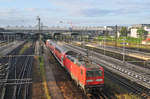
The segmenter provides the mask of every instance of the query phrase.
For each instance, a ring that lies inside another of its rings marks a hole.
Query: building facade
[[[147,38],[148,36],[150,39],[150,24],[134,24],[136,25],[132,25],[130,33],[130,37],[138,38],[138,35],[137,30],[141,28],[143,28],[146,32],[147,30],[148,34],[144,36]]]

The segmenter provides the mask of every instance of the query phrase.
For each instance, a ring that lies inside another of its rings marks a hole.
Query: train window
[[[82,68],[81,70],[81,76],[83,73]]]
[[[98,70],[99,71],[95,71],[95,76],[102,76],[102,71]]]
[[[77,63],[76,61],[77,66],[81,66],[81,63],[77,61]]]
[[[70,60],[73,62],[74,62],[74,60],[71,56]]]
[[[71,56],[67,56],[67,58],[73,62],[74,62],[74,60]]]
[[[56,49],[60,54],[61,52],[57,47]]]
[[[93,70],[95,71],[87,71],[86,73],[87,77],[93,77],[102,76],[102,71],[98,70]]]
[[[87,71],[86,73],[87,77],[93,77],[94,76],[94,72],[92,71]]]

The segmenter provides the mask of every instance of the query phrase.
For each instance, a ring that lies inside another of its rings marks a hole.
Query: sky
[[[38,15],[41,19],[42,23],[47,26],[70,26],[71,24],[74,26],[94,26],[115,25],[121,25],[142,24],[149,24],[150,22],[150,0],[0,0],[0,26],[23,26],[23,25],[27,26],[31,25],[35,25],[37,24],[37,20],[36,19]]]

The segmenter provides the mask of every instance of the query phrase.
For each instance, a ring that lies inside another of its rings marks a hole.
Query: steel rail
[[[144,89],[143,86],[135,85],[137,84],[133,83],[131,85],[130,81],[127,81],[123,78],[121,78],[114,74],[112,75],[111,71],[108,70],[107,72],[107,69],[105,69],[105,74],[107,77],[113,81],[114,81],[119,84],[123,86],[123,87],[127,89],[131,92],[135,94],[137,94],[144,98],[147,98],[142,96],[143,92],[144,93],[148,96],[147,97],[150,95],[149,90],[148,91],[145,87]]]
[[[13,67],[16,65],[16,62],[17,62],[16,59],[18,59],[16,57],[11,57],[13,55],[15,56],[17,53],[18,52],[17,50],[18,50],[19,47],[16,46],[19,46],[24,43],[23,42],[15,45],[15,47],[13,47],[13,49],[15,48],[15,50],[12,50],[12,52],[11,53],[7,52],[8,53],[12,55],[6,55],[7,57],[0,57],[0,58],[9,58],[9,62],[8,62],[8,70],[6,75],[5,82],[3,82],[4,84],[2,84],[3,85],[3,87],[5,89],[4,94],[1,96],[2,97],[1,99],[5,98],[5,91],[6,91],[6,87],[7,87],[7,85],[18,85],[18,84],[25,84],[25,83],[15,83],[15,82],[12,82],[14,79],[8,79],[9,76],[10,74],[12,69],[13,69]],[[10,50],[7,50],[7,51],[10,51]],[[32,83],[31,81],[30,83]],[[15,60],[15,63],[14,60]],[[6,51],[5,52],[6,52]]]
[[[6,83],[3,84],[2,92],[1,99],[4,99],[6,90]],[[11,63],[10,63],[12,58],[10,57],[9,56],[8,63],[8,67],[10,67]],[[6,75],[5,79],[8,80],[9,72],[9,68],[8,71]]]
[[[22,78],[23,79],[25,71],[27,67],[27,65],[29,61],[30,57],[27,57],[25,64],[25,65],[21,66],[25,68],[21,68],[23,69],[21,70],[19,78]],[[19,87],[17,94],[18,96],[20,94],[21,86],[20,84]]]
[[[116,52],[122,54],[123,52],[122,53],[123,49],[123,48],[116,47],[118,48],[110,46],[106,46],[105,45],[105,50],[113,52]],[[132,50],[127,48],[125,48],[126,53],[137,53],[143,55],[144,54],[146,56],[150,55],[150,53],[140,51],[136,50]],[[102,46],[96,46],[98,47],[94,47],[100,49],[104,49]]]
[[[32,65],[33,59],[33,58],[32,56],[31,58],[27,72],[27,78],[30,78],[31,74]],[[26,84],[25,87],[25,92],[24,97],[25,95],[24,99],[28,99],[26,97],[28,96],[29,92],[28,93],[29,89],[29,84]],[[26,80],[27,83],[30,81]]]

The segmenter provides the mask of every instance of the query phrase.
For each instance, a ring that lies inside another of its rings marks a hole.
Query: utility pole
[[[125,63],[125,47],[126,43],[125,40],[127,39],[123,39],[123,63]]]
[[[37,16],[38,24],[39,32],[40,34],[41,26],[41,20],[39,16]]]
[[[81,29],[81,41],[82,43],[83,35],[83,26]]]
[[[38,39],[40,39],[41,35],[40,37],[41,31],[41,20],[39,16],[37,16],[38,24]]]
[[[103,33],[105,33],[104,36],[104,56],[106,52],[105,48],[106,46],[106,35],[108,32],[107,28],[106,26],[106,31]]]
[[[9,34],[7,34],[7,43],[9,43]]]
[[[115,29],[116,27],[115,36],[115,47],[117,47],[117,37],[118,39],[117,32],[118,28],[116,24]]]

